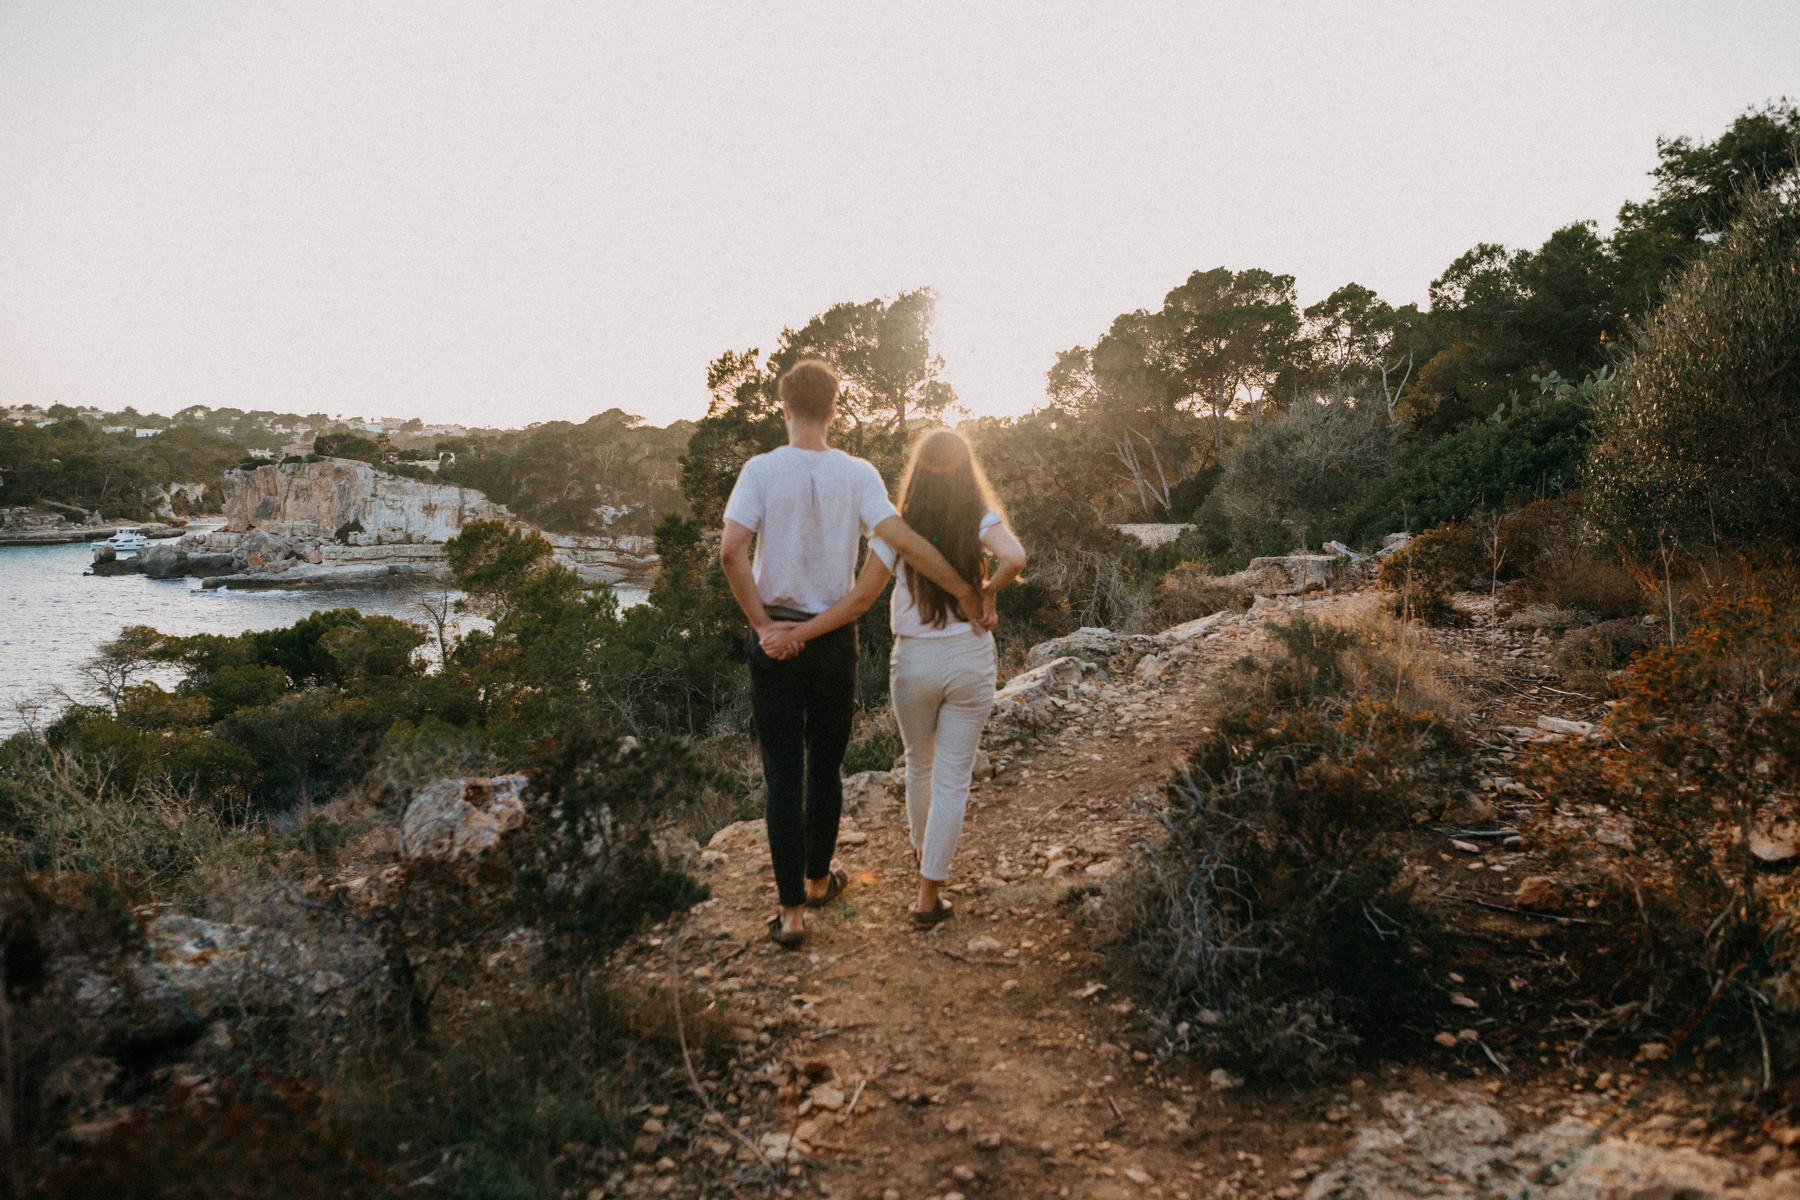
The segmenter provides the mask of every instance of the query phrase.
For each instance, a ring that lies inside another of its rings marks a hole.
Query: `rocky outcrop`
[[[1316,555],[1304,554],[1253,559],[1246,570],[1230,578],[1240,579],[1251,594],[1261,596],[1288,596],[1326,589],[1338,581],[1347,561],[1338,555]]]
[[[1448,1103],[1425,1101],[1405,1093],[1392,1093],[1380,1101],[1385,1121],[1359,1129],[1351,1153],[1313,1179],[1304,1200],[1381,1200],[1401,1196],[1478,1196],[1509,1200],[1617,1200],[1688,1197],[1692,1200],[1768,1200],[1795,1195],[1800,1187],[1800,1171],[1792,1170],[1764,1179],[1736,1164],[1689,1149],[1671,1149],[1620,1140],[1594,1140],[1594,1127],[1573,1118],[1511,1140],[1504,1116],[1476,1092],[1464,1092]]]
[[[442,542],[456,535],[467,521],[508,519],[507,511],[476,490],[385,474],[365,462],[343,459],[323,459],[308,463],[286,463],[224,473],[224,509],[229,531],[265,533],[323,541],[336,538],[345,525],[359,525],[360,531],[347,534],[352,544],[375,545]]]
[[[1017,675],[996,693],[993,711],[983,736],[982,746],[987,749],[999,749],[1013,743],[1028,743],[1038,738],[1056,722],[1060,708],[1080,697],[1091,697],[1097,690],[1085,680],[1102,674],[1098,664],[1066,655]]]
[[[553,548],[556,560],[576,571],[588,583],[647,585],[660,561],[654,550],[654,539],[633,535],[580,535],[544,533]]]
[[[403,857],[474,855],[492,847],[503,834],[523,823],[525,812],[523,798],[527,780],[522,773],[488,778],[441,779],[419,792],[407,807],[401,821],[401,842]]]
[[[310,463],[281,464],[227,473],[225,483],[226,531],[204,535],[208,549],[230,549],[239,556],[242,576],[219,586],[277,589],[384,586],[400,576],[448,579],[442,543],[460,532],[466,521],[511,519],[508,512],[475,490],[387,475],[358,460],[325,459]],[[659,563],[652,538],[630,535],[583,535],[544,533],[556,560],[576,571],[586,582],[647,586]]]
[[[1034,645],[1026,654],[1027,668],[1038,668],[1056,659],[1071,656],[1102,665],[1115,672],[1129,670],[1137,658],[1155,648],[1155,639],[1142,635],[1121,634],[1101,627],[1084,627],[1071,634]]]
[[[1115,530],[1131,538],[1147,548],[1153,549],[1177,540],[1183,534],[1198,527],[1192,524],[1174,523],[1130,523],[1110,526]]]

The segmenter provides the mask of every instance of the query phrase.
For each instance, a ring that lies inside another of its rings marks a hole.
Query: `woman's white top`
[[[890,604],[890,626],[894,636],[917,637],[947,637],[980,633],[970,622],[948,618],[942,628],[931,627],[920,615],[908,584],[907,573],[900,568],[900,558],[896,551],[880,537],[870,537],[869,548],[896,577]],[[1001,524],[1001,515],[992,511],[985,511],[978,530],[984,539],[989,530]]]

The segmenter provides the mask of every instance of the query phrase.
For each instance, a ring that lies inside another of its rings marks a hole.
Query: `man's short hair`
[[[826,362],[816,359],[805,359],[794,365],[779,380],[777,392],[794,417],[815,421],[828,421],[832,415],[840,384],[839,376]]]

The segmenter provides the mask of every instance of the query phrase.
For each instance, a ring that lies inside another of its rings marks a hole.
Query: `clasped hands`
[[[764,653],[773,660],[782,661],[796,657],[805,647],[806,642],[793,634],[800,623],[788,621],[772,621],[762,629],[759,635],[759,643]],[[970,622],[985,631],[992,632],[998,625],[994,594],[985,590],[978,592],[978,612]]]

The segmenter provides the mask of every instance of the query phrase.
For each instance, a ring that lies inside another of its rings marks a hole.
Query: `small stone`
[[[1472,854],[1481,854],[1481,848],[1476,844],[1460,840],[1452,839],[1451,843],[1454,848],[1465,853]]]
[[[652,1118],[644,1121],[641,1128],[644,1133],[652,1135],[660,1135],[665,1132],[665,1125],[659,1120]]]
[[[809,1097],[815,1107],[828,1110],[835,1111],[842,1107],[846,1098],[842,1090],[829,1084],[821,1084],[810,1090]]]
[[[649,1111],[651,1116],[655,1118],[660,1118],[668,1115],[671,1110],[670,1106],[666,1104],[657,1104],[650,1107]]]
[[[1670,1050],[1666,1043],[1652,1042],[1640,1044],[1635,1061],[1644,1063],[1659,1062],[1666,1060],[1670,1054]]]
[[[1459,1041],[1472,1043],[1480,1041],[1478,1030],[1466,1028],[1458,1031],[1457,1036]]]
[[[1152,1182],[1152,1176],[1140,1166],[1135,1165],[1126,1168],[1123,1173],[1128,1180],[1139,1186],[1145,1186]]]
[[[952,1135],[959,1135],[965,1132],[968,1124],[960,1118],[951,1117],[945,1119],[943,1123],[946,1132]]]
[[[972,954],[992,954],[999,953],[1003,948],[1002,944],[994,938],[985,936],[970,940],[967,944],[967,951]]]
[[[838,839],[839,844],[846,845],[862,845],[868,841],[868,834],[858,831],[841,833]]]
[[[674,1172],[678,1166],[672,1158],[665,1156],[655,1164],[658,1172],[666,1174]]]
[[[998,1132],[989,1132],[981,1135],[977,1138],[975,1144],[979,1147],[985,1149],[999,1149],[1003,1143],[1003,1136]]]
[[[1020,985],[1018,979],[1008,979],[1002,982],[1000,989],[1002,993],[1007,993],[1016,990]]]
[[[958,1164],[952,1170],[953,1177],[960,1182],[967,1183],[973,1182],[976,1177],[974,1170],[966,1165]]]
[[[1434,1041],[1439,1045],[1446,1048],[1455,1048],[1458,1044],[1458,1039],[1456,1035],[1447,1031],[1442,1031],[1434,1035]]]
[[[1234,1075],[1224,1068],[1215,1068],[1208,1076],[1209,1083],[1214,1090],[1231,1090],[1241,1087],[1245,1082],[1243,1078]]]
[[[1554,912],[1559,911],[1565,906],[1566,900],[1555,880],[1546,876],[1531,876],[1523,880],[1510,899],[1515,907],[1529,911]]]
[[[1085,874],[1091,878],[1100,879],[1111,878],[1124,872],[1127,868],[1127,863],[1123,858],[1115,857],[1092,864],[1085,869]]]
[[[1449,995],[1449,1002],[1456,1006],[1468,1009],[1479,1009],[1479,1002],[1461,993],[1454,992]]]

